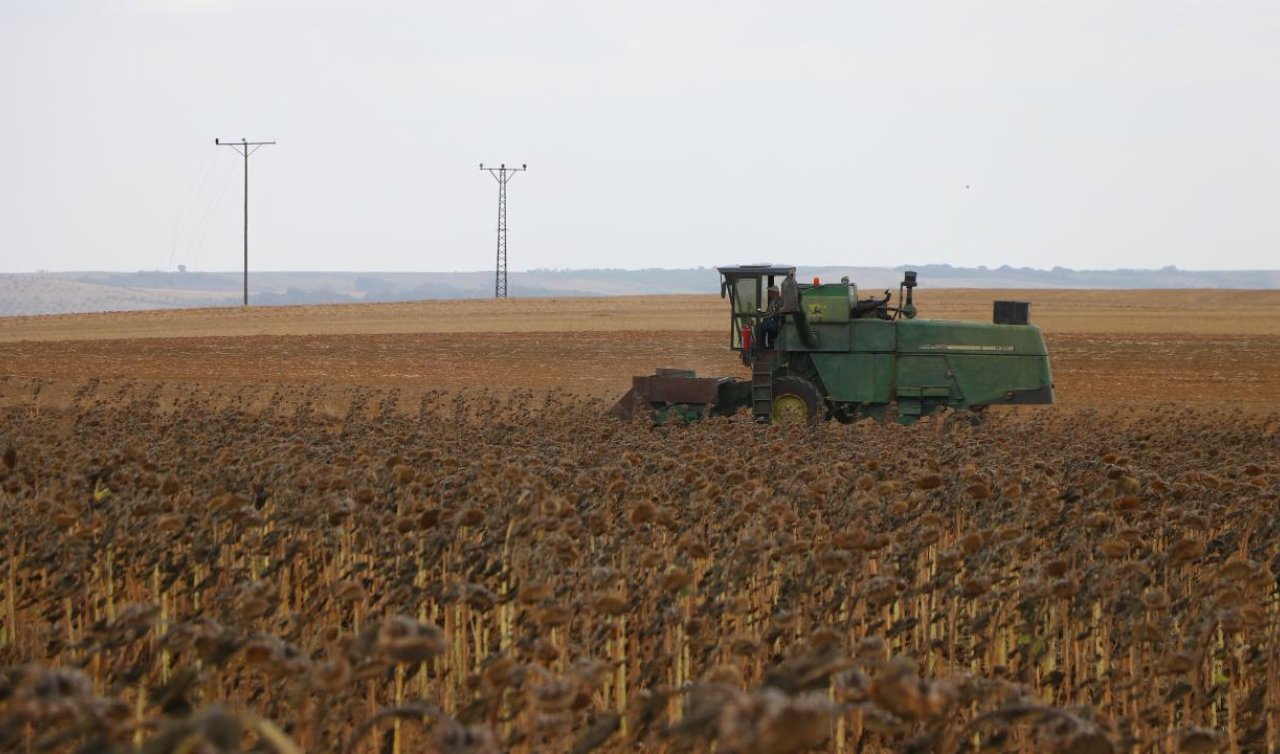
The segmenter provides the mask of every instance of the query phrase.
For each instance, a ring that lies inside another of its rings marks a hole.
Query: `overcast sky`
[[[241,262],[242,161],[213,139],[276,139],[250,159],[250,257],[256,270],[475,270],[493,266],[497,185],[477,163],[529,164],[510,184],[510,268],[675,267],[766,261],[812,264],[922,264],[1112,267],[1276,268],[1280,250],[1280,4],[1274,0],[1209,2],[1094,0],[754,2],[654,1],[329,2],[324,0],[0,0],[0,271],[103,269],[239,270]]]

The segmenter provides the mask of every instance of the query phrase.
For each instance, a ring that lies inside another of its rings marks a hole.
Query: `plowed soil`
[[[556,388],[604,399],[625,392],[630,377],[663,365],[694,368],[701,374],[747,375],[735,355],[727,349],[727,304],[714,295],[590,299],[535,299],[117,313],[0,319],[0,399],[9,404],[33,399],[55,406],[80,394],[142,389],[178,393],[187,385],[254,397],[283,385],[321,387],[339,394],[365,387],[398,389],[406,406],[433,390],[481,389],[543,391]],[[922,316],[988,321],[992,298],[1031,300],[1033,321],[1046,331],[1060,404],[1078,407],[1149,407],[1165,403],[1265,410],[1280,402],[1280,292],[1162,291],[930,291],[918,295]]]

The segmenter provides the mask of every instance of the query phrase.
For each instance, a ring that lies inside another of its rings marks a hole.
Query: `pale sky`
[[[679,267],[764,261],[853,265],[947,263],[963,266],[1277,268],[1280,251],[1280,2],[1072,0],[821,2],[388,1],[264,0],[0,0],[0,271],[240,269],[242,161],[213,139],[277,139],[250,160],[250,264],[257,270],[484,270],[494,265],[496,185],[477,163],[529,164],[510,184],[510,268]]]

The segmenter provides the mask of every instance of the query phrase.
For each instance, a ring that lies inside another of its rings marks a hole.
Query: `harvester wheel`
[[[825,415],[825,404],[819,391],[811,382],[801,377],[791,376],[783,376],[774,380],[772,387],[771,423],[777,425],[801,425],[818,423]]]

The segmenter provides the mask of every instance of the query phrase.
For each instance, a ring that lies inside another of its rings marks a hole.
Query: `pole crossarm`
[[[507,168],[504,163],[497,168],[485,167],[484,163],[480,163],[479,169],[489,173],[497,182],[499,191],[498,202],[497,245],[495,280],[495,298],[506,298],[508,294],[507,255],[507,209],[506,184],[515,173],[527,171],[527,163],[517,167]]]
[[[271,141],[257,141],[251,142],[242,138],[239,142],[233,141],[222,142],[219,138],[215,138],[215,144],[235,147],[246,146],[252,146],[275,145],[277,142],[273,140]]]
[[[226,146],[230,147],[244,158],[244,264],[243,287],[243,305],[248,307],[248,158],[260,148],[267,145],[275,145],[276,141],[257,141],[251,142],[243,138],[238,142],[224,142],[215,137],[215,145]]]

